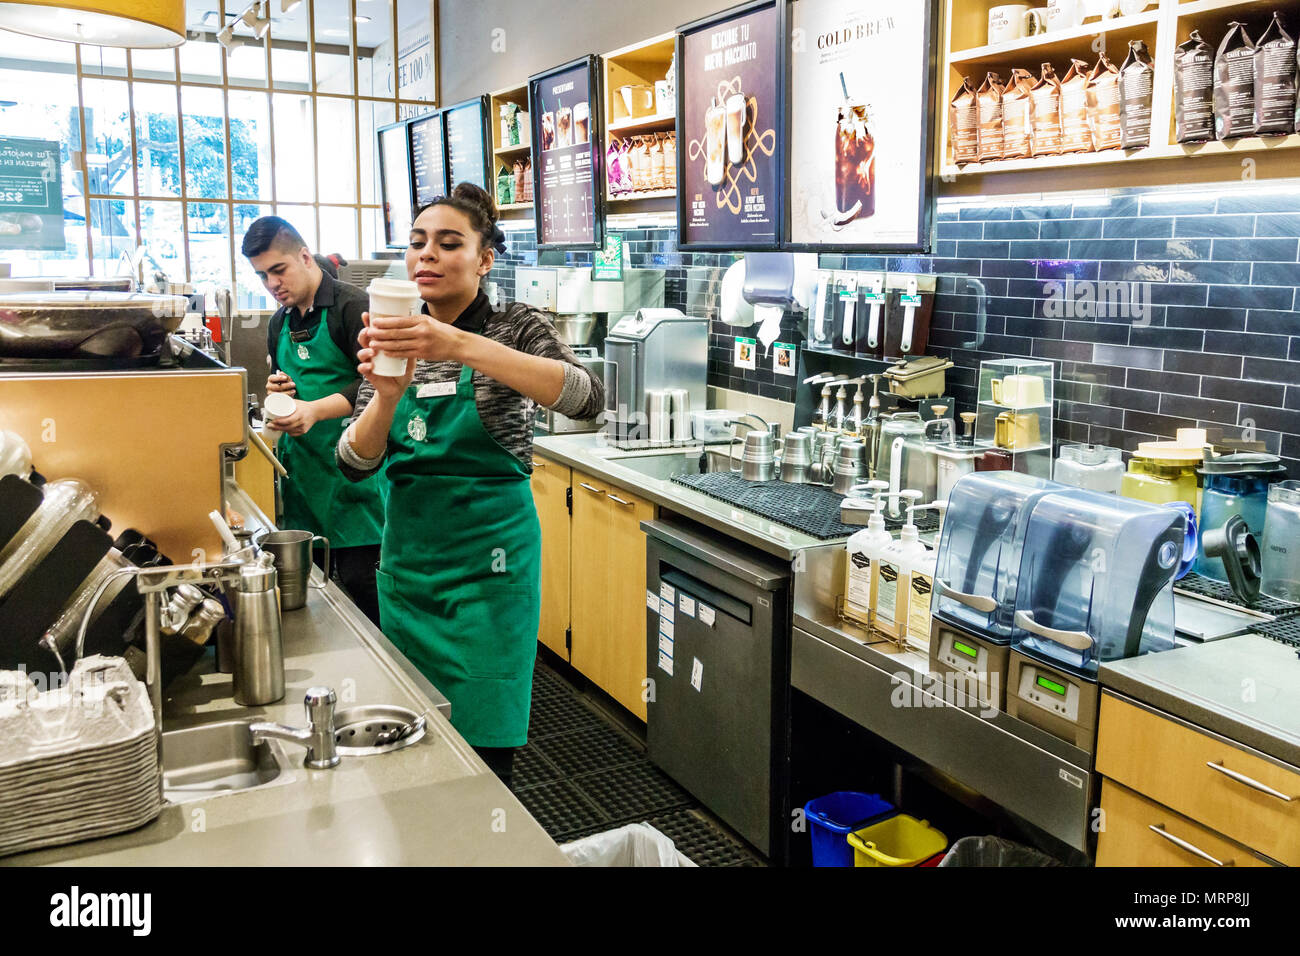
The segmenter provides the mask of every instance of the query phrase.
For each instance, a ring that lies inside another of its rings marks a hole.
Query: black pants
[[[499,748],[481,747],[473,747],[475,751],[506,786],[510,789],[512,782],[514,757],[518,748],[510,747]]]
[[[380,545],[334,548],[331,552],[332,564],[331,575],[348,595],[358,608],[376,627],[380,627],[376,580],[376,572],[380,558]],[[318,567],[323,567],[324,550],[314,552],[314,561]]]

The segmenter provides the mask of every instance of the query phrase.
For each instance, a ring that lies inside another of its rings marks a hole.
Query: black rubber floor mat
[[[572,687],[560,677],[548,668],[539,665],[535,667],[533,674],[533,684],[532,695],[534,700],[540,699],[553,699],[557,697],[572,698],[575,693]]]
[[[1274,621],[1251,626],[1253,631],[1278,642],[1290,645],[1300,653],[1300,616],[1292,616]]]
[[[571,693],[566,695],[534,696],[531,707],[529,729],[530,740],[553,735],[570,733],[578,729],[603,722],[601,717]]]
[[[693,800],[671,780],[646,760],[572,779],[572,783],[580,787],[584,794],[611,819],[613,825],[641,820],[651,815],[690,805]]]
[[[562,780],[554,782],[516,790],[515,795],[551,838],[559,842],[567,841],[569,833],[588,831],[592,826],[607,820],[608,816],[591,803],[577,787],[567,781]]]
[[[514,761],[511,790],[518,790],[561,779],[563,774],[530,744],[517,751]]]
[[[645,759],[644,754],[619,732],[603,724],[593,724],[570,733],[538,738],[532,745],[568,777],[598,772]]]
[[[1192,572],[1174,583],[1175,589],[1267,614],[1280,615],[1292,614],[1300,612],[1300,605],[1267,597],[1262,595],[1254,601],[1244,602],[1236,596],[1229,584]]]
[[[692,810],[679,810],[655,816],[645,821],[673,840],[678,850],[698,866],[703,867],[728,866],[763,866],[762,861],[743,845]]]
[[[789,483],[777,480],[765,482],[749,482],[736,475],[716,472],[674,476],[672,480],[716,499],[751,512],[774,522],[823,540],[847,536],[862,530],[862,526],[844,524],[840,519],[841,503],[845,497],[824,486]],[[938,518],[934,512],[920,512],[915,523],[921,532],[938,530]],[[902,526],[903,521],[886,518],[886,525],[893,531]]]

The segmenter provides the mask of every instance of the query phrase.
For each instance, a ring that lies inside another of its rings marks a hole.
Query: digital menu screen
[[[791,35],[803,40],[792,44],[790,55],[789,242],[792,246],[872,251],[923,251],[928,244],[930,197],[930,119],[932,4],[891,0],[796,0],[791,7]]]
[[[535,208],[539,248],[601,249],[604,225],[601,216],[602,191],[597,187],[600,166],[597,130],[592,128],[597,119],[598,101],[593,58],[588,58],[530,79],[530,118],[534,148]]]
[[[446,165],[444,157],[443,128],[440,114],[432,113],[410,121],[409,128],[415,207],[418,208],[447,193]]]
[[[451,187],[461,182],[470,182],[492,193],[496,190],[488,188],[487,151],[485,139],[485,109],[481,98],[444,110],[448,180]]]
[[[680,122],[678,213],[680,247],[777,249],[781,216],[780,125],[783,90],[779,13],[776,4],[748,7],[681,28],[677,74]]]
[[[384,213],[385,243],[390,247],[405,246],[408,242],[412,220],[411,167],[408,152],[408,125],[404,122],[384,127],[377,131],[382,200]]]

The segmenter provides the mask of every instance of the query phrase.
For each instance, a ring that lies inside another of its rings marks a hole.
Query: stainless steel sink
[[[651,478],[667,480],[679,475],[691,475],[703,472],[724,472],[729,470],[733,461],[724,450],[708,449],[703,454],[693,451],[687,455],[679,453],[621,457],[616,459],[609,459],[609,463],[619,465]],[[738,459],[734,462],[739,465]]]
[[[250,734],[248,721],[236,720],[163,733],[164,774],[163,779],[164,798],[173,803],[189,802],[273,784],[289,783],[293,778],[285,753],[276,741],[264,741],[254,744]]]

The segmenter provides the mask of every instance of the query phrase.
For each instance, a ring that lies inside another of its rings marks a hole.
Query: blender
[[[1197,472],[1203,478],[1199,525],[1201,534],[1194,572],[1221,582],[1230,580],[1221,558],[1207,555],[1204,542],[1204,534],[1223,528],[1232,516],[1241,515],[1250,533],[1263,534],[1269,485],[1285,477],[1285,469],[1278,456],[1258,453],[1236,453],[1205,461]]]

